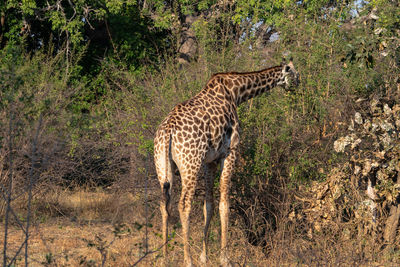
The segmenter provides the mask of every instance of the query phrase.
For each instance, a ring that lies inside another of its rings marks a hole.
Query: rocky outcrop
[[[349,160],[341,166],[332,169],[324,182],[316,182],[308,189],[308,198],[302,198],[302,202],[307,202],[308,208],[297,212],[297,218],[305,218],[312,226],[309,233],[337,226],[341,222],[353,227],[360,235],[370,232],[380,235],[385,243],[393,243],[396,239],[400,213],[400,103],[375,98],[371,100],[361,100],[355,101],[360,110],[356,112],[348,124],[347,135],[338,138],[334,143],[334,149],[339,155],[348,156]],[[345,235],[355,231],[344,231]]]

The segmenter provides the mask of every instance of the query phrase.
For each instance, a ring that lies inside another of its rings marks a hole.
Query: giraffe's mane
[[[249,72],[226,72],[216,73],[212,75],[211,79],[217,76],[224,75],[222,76],[229,75],[243,75],[256,74],[268,71],[271,71],[277,69],[282,68],[282,65],[278,65],[280,66],[269,67],[271,68],[266,68],[261,70]]]

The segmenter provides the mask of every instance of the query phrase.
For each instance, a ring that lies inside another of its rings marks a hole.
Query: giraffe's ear
[[[291,52],[289,51],[284,51],[282,55],[282,65],[288,64],[287,63],[292,61],[292,59]]]

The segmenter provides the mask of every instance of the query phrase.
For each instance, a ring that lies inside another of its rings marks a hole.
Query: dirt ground
[[[57,191],[48,194],[45,201],[41,198],[33,203],[41,203],[33,205],[34,222],[31,226],[28,251],[29,266],[131,266],[136,263],[136,266],[161,266],[161,259],[162,255],[160,247],[162,243],[158,202],[149,202],[147,207],[148,225],[146,235],[145,218],[145,209],[142,196],[129,194],[120,195],[115,193],[76,191],[77,192]],[[266,258],[261,248],[249,246],[239,230],[231,227],[232,244],[229,249],[233,262],[238,266],[266,266]],[[201,206],[198,202],[194,207],[191,226],[192,247],[191,248],[194,264],[199,265],[198,260],[201,254],[202,238],[202,213]],[[170,266],[181,266],[183,259],[183,245],[180,237],[181,229],[175,213],[175,221],[170,228],[171,240],[168,245]],[[23,243],[25,235],[15,222],[11,222],[8,232],[7,253],[9,260],[14,256]],[[216,216],[213,220],[210,229],[209,254],[210,266],[219,266],[219,221]],[[16,266],[25,266],[24,247],[16,259]],[[16,202],[14,206],[17,214],[24,214],[23,205]],[[4,223],[0,227],[0,244],[4,244]],[[142,259],[146,252],[146,237],[147,235],[147,255]],[[1,262],[4,254],[0,254]]]
[[[131,266],[139,260],[145,254],[145,231],[143,227],[139,230],[124,225],[119,229],[108,223],[93,223],[81,224],[77,222],[69,222],[65,220],[54,220],[43,224],[38,224],[32,228],[29,241],[29,266],[101,266],[104,260],[104,266]],[[231,253],[236,263],[248,262],[251,264],[240,266],[264,266],[262,252],[250,247],[241,247],[240,241],[235,241]],[[148,231],[148,249],[150,253],[139,262],[136,266],[161,266],[161,252],[158,248],[161,244],[161,237],[158,229],[150,229]],[[171,266],[181,266],[183,257],[183,247],[178,233],[173,230],[174,236],[169,246]],[[25,237],[22,231],[13,225],[9,231],[8,244],[8,253],[12,258],[22,244]],[[195,241],[192,245],[193,260],[196,264],[201,252],[201,228],[195,225],[192,236]],[[210,266],[218,266],[218,238],[216,228],[211,234],[212,238],[210,246]],[[24,253],[17,257],[17,266],[25,266]],[[0,241],[3,245],[4,236],[2,235]],[[4,234],[4,226],[0,229]],[[254,258],[253,265],[250,258]]]
[[[139,197],[128,194],[121,195],[102,192],[95,192],[77,191],[73,192],[63,191],[54,191],[49,193],[45,199],[39,197],[34,201],[33,210],[34,222],[30,228],[29,249],[29,266],[102,266],[103,261],[105,266],[130,266],[143,256],[145,252],[145,233],[143,209],[137,201]],[[13,258],[26,237],[14,221],[9,228],[8,235],[7,256]],[[148,235],[148,251],[152,251],[161,239],[157,231],[149,219]],[[157,260],[160,256],[160,252],[154,252],[145,257],[138,266],[157,266]],[[25,265],[24,248],[17,258],[17,266]],[[23,205],[15,202],[14,208],[17,214],[24,214]],[[0,228],[1,233],[0,242],[4,244],[4,223]],[[154,217],[154,208],[151,209],[150,215]]]
[[[92,224],[80,225],[77,223],[59,222],[56,221],[38,225],[32,228],[29,244],[29,266],[97,266],[101,265],[103,259],[102,252],[105,256],[106,266],[128,266],[134,262],[139,256],[138,244],[142,241],[140,236],[137,235],[123,234],[118,237],[114,235],[112,226],[108,224]],[[9,231],[8,247],[9,255],[14,255],[24,239],[22,231],[13,227]],[[19,256],[17,262],[17,266],[23,265],[24,261],[23,256]],[[150,260],[154,260],[154,256],[152,256]],[[3,244],[4,236],[1,241]]]
[[[29,266],[158,266],[162,266],[162,245],[160,217],[157,195],[149,195],[146,206],[144,201],[145,197],[138,193],[108,193],[103,191],[91,192],[83,190],[69,191],[56,189],[36,197],[33,202],[32,210],[33,220],[30,230],[28,257]],[[267,246],[252,246],[244,234],[243,226],[233,215],[230,221],[228,250],[231,262],[236,266],[256,267],[271,266],[397,266],[400,258],[397,250],[377,249],[368,243],[369,238],[339,240],[335,239],[336,231],[329,235],[321,234],[310,237],[298,230],[304,226],[285,221],[277,226],[277,230],[266,234]],[[191,250],[194,266],[200,266],[199,258],[202,250],[203,226],[202,202],[195,199],[191,219]],[[169,266],[177,267],[183,265],[183,247],[178,213],[175,206],[170,224],[170,241],[168,245]],[[220,224],[217,209],[210,226],[209,253],[209,266],[219,266],[220,242]],[[14,220],[10,220],[10,225],[8,230],[7,251],[8,262],[13,258],[23,243],[25,236]],[[26,204],[22,199],[13,203],[13,209],[23,224]],[[16,266],[25,266],[24,246],[16,259]],[[0,245],[4,245],[4,222],[0,227]],[[3,263],[3,252],[0,259]]]

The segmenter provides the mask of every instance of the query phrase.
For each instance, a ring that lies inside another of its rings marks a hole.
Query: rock
[[[358,124],[360,125],[364,122],[363,121],[361,114],[358,112],[355,113],[355,117],[354,121]]]
[[[351,118],[351,123],[349,124],[348,129],[350,131],[354,131],[354,122]]]
[[[362,174],[363,176],[367,176],[371,170],[372,168],[371,162],[368,158],[366,161],[365,159],[364,165],[364,169],[363,167]]]
[[[336,152],[344,152],[345,149],[347,145],[349,145],[352,141],[352,140],[350,136],[346,136],[339,139],[334,142],[334,148]]]
[[[384,105],[383,109],[386,116],[391,116],[392,114],[392,109],[387,105],[389,104],[384,104]]]
[[[400,128],[400,119],[399,119],[395,121],[395,124],[397,128]]]
[[[377,113],[381,112],[381,110],[379,106],[379,104],[380,104],[378,99],[376,98],[375,98],[371,100],[370,104],[370,108],[372,113]]]
[[[392,139],[388,133],[386,131],[385,133],[379,136],[381,141],[384,146],[384,147],[388,147],[389,146],[392,144]]]
[[[370,120],[366,119],[363,125],[365,131],[369,131],[370,127],[371,129],[371,124]]]
[[[362,141],[359,137],[358,139],[354,141],[351,145],[351,149],[354,149],[356,147],[358,147],[356,146],[362,142]]]
[[[371,126],[371,133],[377,132],[376,131],[378,128],[378,124],[374,123],[372,123]]]
[[[361,167],[357,165],[355,165],[354,170],[354,174],[357,175],[360,173]]]
[[[394,128],[394,126],[386,120],[385,121],[381,121],[379,125],[382,130],[388,132],[393,130]]]
[[[389,208],[398,205],[397,201],[400,197],[400,104],[374,98],[368,102],[364,99],[359,99],[357,103],[361,108],[348,123],[348,132],[334,141],[333,147],[336,152],[345,153],[349,156],[348,161],[339,166],[327,171],[326,181],[320,182],[314,182],[309,191],[311,204],[309,209],[296,212],[296,217],[302,218],[314,226],[311,230],[320,232],[325,230],[329,231],[332,227],[336,227],[338,222],[346,222],[344,229],[352,233],[357,230],[362,234],[366,234],[372,231],[383,231],[389,217]],[[395,229],[391,232],[398,233],[400,229]],[[357,224],[357,229],[351,227]],[[343,214],[347,214],[345,220]],[[308,233],[312,236],[312,231]]]

